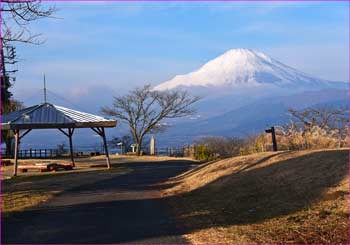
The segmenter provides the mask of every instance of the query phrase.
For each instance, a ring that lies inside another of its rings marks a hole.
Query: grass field
[[[232,158],[215,162],[208,163],[174,178],[165,184],[173,187],[165,190],[163,194],[169,201],[177,217],[178,222],[188,230],[186,237],[193,243],[320,243],[349,243],[348,225],[349,211],[349,150],[334,150],[264,153]]]

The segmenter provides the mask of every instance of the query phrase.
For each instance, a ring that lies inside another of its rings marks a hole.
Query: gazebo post
[[[105,133],[104,127],[101,127],[101,137],[102,135],[105,151],[107,166],[107,168],[110,169],[110,160],[109,156],[107,143]]]
[[[14,167],[13,176],[17,176],[18,163],[18,159],[19,143],[19,130],[17,129],[14,130],[15,142],[15,147],[14,151],[15,149],[14,156]]]
[[[91,129],[100,136],[102,137],[104,146],[105,154],[106,156],[107,168],[110,169],[110,160],[108,150],[107,142],[105,134],[105,130],[104,127],[98,128],[100,127],[93,128],[92,126]]]
[[[74,168],[75,166],[74,156],[73,145],[72,138],[74,130],[74,128],[72,129],[73,128],[68,128],[68,134],[70,149],[70,154],[72,165]]]
[[[59,132],[60,131],[69,138],[70,154],[72,165],[74,167],[75,167],[74,154],[73,148],[73,144],[72,137],[74,132],[74,128],[68,128],[68,133],[63,130],[62,128],[58,128]]]

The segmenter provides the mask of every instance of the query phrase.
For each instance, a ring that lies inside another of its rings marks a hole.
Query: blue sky
[[[156,84],[167,80],[178,74],[190,72],[209,60],[232,48],[249,48],[259,50],[288,65],[315,76],[331,80],[347,81],[349,72],[348,49],[348,2],[204,2],[200,3],[170,2],[94,2],[45,2],[44,4],[55,5],[59,10],[55,15],[57,19],[43,19],[29,26],[33,32],[40,32],[46,40],[45,44],[40,46],[20,45],[17,52],[22,60],[18,65],[17,80],[14,89],[15,97],[24,100],[33,96],[42,86],[42,76],[45,71],[49,88],[74,101],[77,95],[86,96],[93,91],[98,91],[102,86],[107,86],[116,93],[121,93],[133,87],[147,83]]]

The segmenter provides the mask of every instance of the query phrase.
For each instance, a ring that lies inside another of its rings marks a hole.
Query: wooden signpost
[[[271,128],[265,130],[266,133],[271,133],[272,137],[273,149],[273,151],[277,151],[278,150],[277,148],[277,144],[275,132],[275,127],[272,126]]]

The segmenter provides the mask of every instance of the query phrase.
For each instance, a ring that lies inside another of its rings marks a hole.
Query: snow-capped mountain
[[[271,87],[300,88],[310,88],[331,87],[336,84],[322,79],[315,78],[288,66],[272,58],[261,52],[248,49],[231,49],[218,57],[208,62],[197,70],[184,75],[179,75],[170,80],[160,84],[153,89],[158,90],[168,90],[176,88],[203,87],[201,88],[225,88],[229,87],[236,88],[263,87],[267,86]]]
[[[160,84],[153,89],[158,90],[185,89],[192,93],[201,95],[202,99],[194,105],[197,112],[196,118],[180,119],[173,124],[175,125],[161,136],[160,141],[170,145],[175,141],[179,144],[185,144],[198,137],[212,135],[244,137],[248,134],[262,132],[267,127],[274,125],[281,125],[289,121],[288,108],[300,109],[317,106],[339,106],[346,105],[348,84],[344,82],[335,82],[316,78],[282,63],[261,52],[248,49],[232,49],[205,64],[197,70],[184,75],[179,75],[170,80]]]

